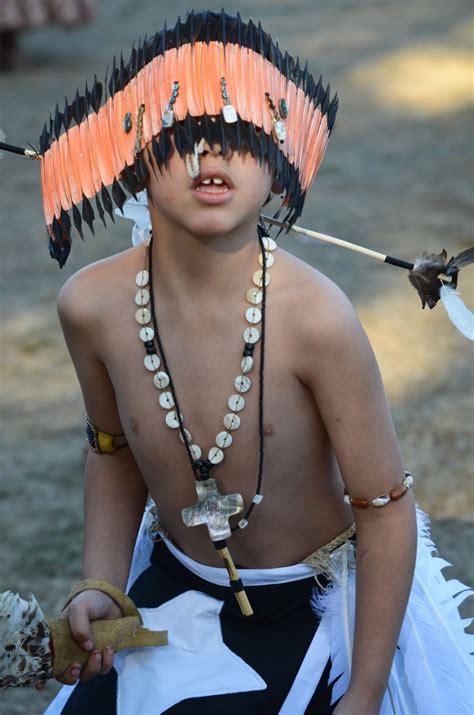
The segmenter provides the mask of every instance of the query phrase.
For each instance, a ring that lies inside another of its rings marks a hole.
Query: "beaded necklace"
[[[194,474],[198,503],[182,510],[183,521],[188,527],[206,523],[211,540],[224,562],[230,577],[230,583],[244,615],[251,615],[252,610],[225,541],[234,530],[246,528],[250,516],[254,508],[263,498],[261,491],[263,476],[264,446],[263,411],[264,362],[266,291],[271,279],[267,268],[273,265],[276,244],[259,225],[258,235],[260,247],[259,261],[262,268],[252,275],[254,286],[245,294],[250,306],[244,314],[249,326],[243,331],[244,347],[241,362],[241,372],[234,380],[235,393],[228,399],[228,406],[232,411],[225,415],[223,422],[226,430],[218,433],[215,440],[216,445],[209,450],[207,459],[202,459],[202,451],[198,444],[193,444],[191,433],[186,429],[159,332],[154,297],[152,248],[153,236],[147,241],[145,268],[137,274],[135,281],[139,289],[134,300],[140,307],[136,313],[136,320],[142,326],[139,335],[146,349],[144,364],[147,370],[155,373],[153,379],[155,386],[161,391],[159,401],[161,407],[167,411],[165,422],[169,428],[179,430],[179,436],[185,446],[190,464]],[[245,407],[244,395],[251,389],[251,381],[248,374],[253,368],[253,354],[256,343],[261,340],[259,374],[259,461],[256,490],[253,498],[238,526],[230,527],[228,518],[244,510],[243,497],[239,494],[221,495],[215,480],[209,476],[210,470],[224,460],[224,450],[230,446],[233,440],[231,432],[240,426],[241,419],[238,413]],[[261,335],[257,326],[261,322]]]

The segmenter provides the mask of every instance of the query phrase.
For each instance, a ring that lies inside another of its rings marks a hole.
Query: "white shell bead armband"
[[[393,501],[397,501],[406,494],[406,492],[413,486],[413,477],[410,472],[405,472],[405,476],[401,484],[394,487],[389,493],[379,495],[370,500],[352,497],[345,489],[344,494],[344,502],[352,507],[360,509],[365,509],[371,506],[378,508],[384,507]]]

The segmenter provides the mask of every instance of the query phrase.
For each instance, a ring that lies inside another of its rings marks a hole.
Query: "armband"
[[[87,441],[91,449],[98,454],[111,453],[128,446],[128,444],[125,440],[122,444],[117,443],[120,438],[126,438],[123,433],[113,435],[100,430],[95,426],[89,416],[86,416],[86,435]]]
[[[407,490],[412,487],[414,480],[412,474],[406,471],[405,476],[401,484],[395,487],[387,494],[381,494],[371,500],[353,497],[344,489],[344,502],[352,507],[360,509],[365,509],[371,506],[378,508],[383,507],[390,503],[392,501],[397,501],[406,494]]]

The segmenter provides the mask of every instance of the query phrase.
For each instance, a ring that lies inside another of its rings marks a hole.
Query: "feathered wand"
[[[0,594],[0,688],[34,686],[38,681],[59,677],[73,661],[84,665],[90,655],[72,639],[68,620],[63,618],[46,619],[37,601],[32,594],[26,600],[10,590]],[[116,652],[125,649],[167,645],[167,631],[151,631],[143,627],[141,615],[132,600],[117,588],[107,582],[89,579],[78,583],[69,596],[66,605],[81,591],[94,588],[110,595],[122,609],[123,617],[117,619],[92,621],[91,626],[96,648],[101,649],[110,645]]]
[[[280,221],[274,218],[264,215],[261,219],[270,224],[315,239],[351,250],[394,266],[408,270],[408,277],[411,284],[417,291],[422,303],[422,309],[427,305],[430,309],[434,308],[440,299],[444,306],[450,319],[459,331],[469,339],[474,341],[474,315],[463,302],[457,289],[458,277],[460,269],[474,262],[474,247],[466,249],[448,261],[445,249],[439,254],[424,252],[414,263],[408,262],[338,238]]]

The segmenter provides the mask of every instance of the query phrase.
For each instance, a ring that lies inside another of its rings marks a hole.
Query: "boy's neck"
[[[154,274],[161,293],[174,301],[180,302],[180,298],[188,302],[194,299],[201,301],[232,299],[240,294],[244,298],[246,290],[252,286],[252,274],[261,267],[258,262],[259,249],[257,227],[257,219],[253,218],[233,231],[225,234],[217,234],[210,236],[194,235],[180,225],[171,225],[152,212]]]

